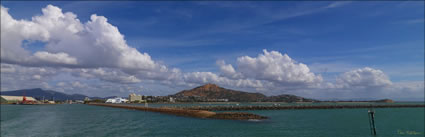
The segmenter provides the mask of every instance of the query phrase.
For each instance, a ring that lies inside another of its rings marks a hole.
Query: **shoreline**
[[[425,101],[404,101],[388,102],[384,102],[366,101],[320,101],[316,102],[148,102],[148,104],[272,104],[276,103],[287,104],[301,104],[318,103],[425,103]],[[143,103],[124,103],[127,104],[145,104]]]
[[[340,104],[344,103],[351,104],[357,104],[355,103],[362,104],[368,103],[375,104],[392,104],[397,105],[397,103],[406,103],[425,104],[425,102],[423,101],[407,101],[387,102],[377,102],[357,101],[323,101],[319,102],[172,102],[152,102],[147,104],[319,104],[323,103],[336,104]],[[143,105],[145,103],[121,103],[130,105],[135,104],[139,105]],[[0,105],[15,105],[17,104],[9,103],[0,103]],[[55,104],[51,104],[46,103],[42,104],[38,104],[41,105],[55,105]],[[58,104],[67,104],[65,103],[56,103],[56,106]]]

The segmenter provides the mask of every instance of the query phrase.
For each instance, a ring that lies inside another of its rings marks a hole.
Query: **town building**
[[[15,103],[23,101],[23,96],[7,96],[1,95],[1,100],[2,102],[0,103]],[[33,101],[33,102],[37,101],[35,98],[26,96],[25,99],[26,97],[26,101]]]
[[[118,97],[117,97],[115,98],[107,99],[106,103],[124,103],[129,102],[127,101],[129,100],[125,99]]]
[[[78,104],[83,104],[85,102],[82,100],[75,100],[75,103]]]
[[[91,99],[89,97],[85,97],[84,100],[85,101],[90,101]]]
[[[68,104],[73,104],[73,101],[71,100],[66,100],[65,103]]]
[[[175,98],[171,97],[169,97],[169,102],[175,103]]]
[[[145,100],[143,100],[143,96],[141,95],[136,95],[135,93],[131,93],[130,95],[129,93],[129,99],[128,97],[130,103],[131,102],[145,102]]]

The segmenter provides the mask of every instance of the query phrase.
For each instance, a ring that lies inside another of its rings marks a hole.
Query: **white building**
[[[175,103],[173,102],[175,102],[175,98],[171,97],[169,98],[169,102]]]
[[[85,101],[90,101],[91,99],[89,97],[85,97],[84,100]]]
[[[124,103],[128,101],[127,99],[122,99],[124,98],[116,97],[118,98],[107,99],[106,103]]]

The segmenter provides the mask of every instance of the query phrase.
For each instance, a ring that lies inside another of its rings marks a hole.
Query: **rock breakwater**
[[[293,106],[276,106],[278,105],[270,106],[205,106],[187,107],[183,109],[196,110],[217,111],[230,111],[251,110],[276,110],[297,109],[345,109],[366,108],[404,108],[421,107],[425,107],[425,105],[423,104],[398,104],[400,105],[394,104],[384,104],[380,105],[323,105],[317,106],[313,105],[311,106],[307,105]]]
[[[137,110],[155,112],[180,116],[192,117],[201,118],[222,119],[237,120],[261,119],[267,119],[267,117],[249,113],[233,112],[227,112],[219,113],[203,110],[182,109],[180,108],[168,108],[164,107],[158,108],[147,107],[139,106],[121,105],[115,104],[99,104],[95,103],[97,104],[88,104],[90,105],[101,106],[119,108],[129,109],[133,110]]]

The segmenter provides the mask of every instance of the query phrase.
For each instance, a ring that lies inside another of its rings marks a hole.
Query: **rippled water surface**
[[[239,136],[243,137],[250,136],[273,136],[292,137],[296,136],[305,137],[360,137],[371,136],[370,131],[367,112],[367,109],[335,109],[321,110],[317,109],[307,110],[278,110],[244,111],[270,117],[270,119],[262,121],[244,121],[222,120],[190,118],[142,111],[76,104],[70,105],[1,105],[1,137],[14,136],[38,136],[42,137],[51,136],[162,136]],[[383,137],[413,136],[424,137],[424,108],[383,108],[381,109],[375,109],[376,113],[376,124],[378,136]],[[163,106],[167,104],[151,104],[154,106]]]

